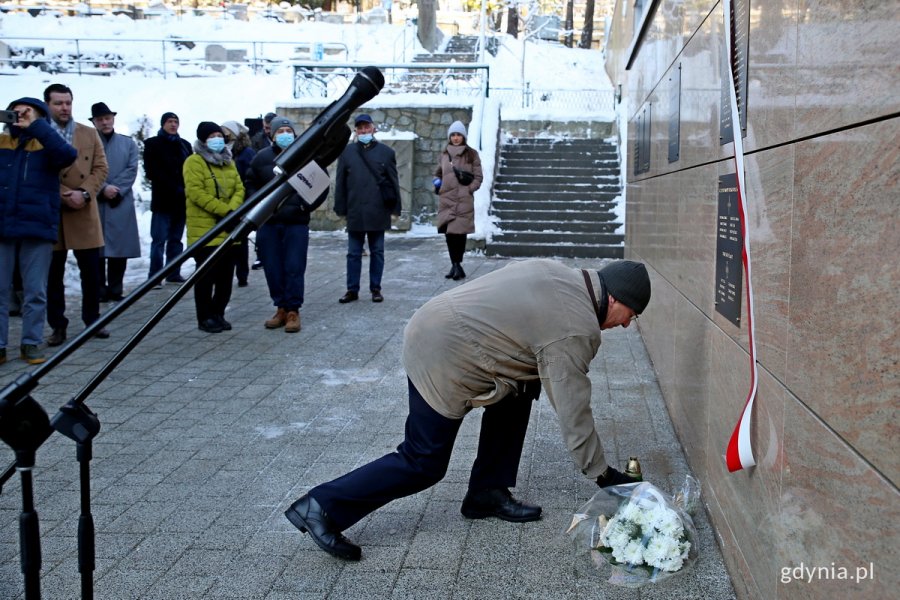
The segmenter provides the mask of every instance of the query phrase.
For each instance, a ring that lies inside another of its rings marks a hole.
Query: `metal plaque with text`
[[[715,309],[735,325],[740,327],[742,277],[742,257],[743,240],[741,230],[739,199],[736,173],[719,176],[716,258],[716,292]]]
[[[732,6],[731,38],[733,46],[733,60],[724,57],[723,63],[720,109],[720,145],[731,143],[734,139],[729,86],[729,78],[734,75],[737,105],[740,119],[741,137],[746,137],[747,117],[747,94],[748,72],[749,36],[750,13],[749,0],[733,0]],[[722,51],[724,55],[725,47],[724,42]],[[730,66],[731,73],[727,72]]]

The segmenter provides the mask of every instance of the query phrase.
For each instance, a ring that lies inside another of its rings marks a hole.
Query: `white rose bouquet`
[[[588,550],[599,568],[611,567],[610,583],[631,587],[636,587],[656,582],[683,571],[694,563],[698,555],[696,532],[691,518],[684,508],[687,504],[696,505],[698,487],[695,480],[690,477],[678,495],[679,502],[666,496],[655,486],[647,482],[615,486],[602,489],[575,514],[568,532],[580,548]]]

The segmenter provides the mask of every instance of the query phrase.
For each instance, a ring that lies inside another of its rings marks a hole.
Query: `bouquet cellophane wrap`
[[[699,483],[688,475],[685,482],[673,496],[668,496],[651,483],[646,482],[608,487],[600,490],[575,513],[567,534],[572,537],[579,552],[587,554],[604,576],[608,573],[608,583],[627,587],[639,587],[664,580],[688,570],[698,559],[697,532],[689,513],[695,511],[699,502]]]

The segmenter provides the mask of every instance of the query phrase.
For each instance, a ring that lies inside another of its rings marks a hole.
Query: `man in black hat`
[[[395,499],[421,491],[439,482],[446,473],[456,435],[466,414],[474,408],[484,408],[477,455],[460,511],[469,519],[493,517],[512,522],[528,522],[540,519],[542,508],[521,502],[512,496],[532,404],[543,388],[558,417],[565,444],[582,473],[602,487],[637,481],[608,464],[591,410],[591,384],[587,371],[601,344],[601,332],[618,326],[627,327],[647,307],[651,293],[649,274],[642,263],[618,260],[597,271],[571,268],[553,260],[537,259],[513,263],[433,298],[414,313],[404,332],[403,364],[409,379],[409,409],[404,438],[397,450],[334,480],[315,487],[290,506],[284,515],[300,530],[309,533],[319,548],[342,559],[359,560],[362,551],[341,533],[373,511]]]
[[[132,188],[136,179],[138,167],[138,147],[132,138],[115,132],[115,113],[102,101],[91,106],[91,121],[99,133],[109,165],[109,173],[98,194],[98,206],[104,239],[104,247],[101,253],[100,274],[100,302],[119,301],[124,297],[123,283],[127,259],[141,256],[140,242]]]
[[[186,219],[186,204],[183,173],[183,164],[187,157],[192,154],[191,144],[178,135],[180,121],[174,112],[166,112],[160,119],[161,127],[156,136],[145,140],[143,157],[145,172],[151,183],[151,243],[149,277],[163,269],[163,257],[166,264],[182,253],[184,247],[182,242]],[[185,281],[178,271],[167,276],[167,281],[178,284]]]
[[[337,166],[334,199],[334,209],[337,215],[345,217],[348,237],[347,272],[346,279],[347,291],[338,301],[343,304],[357,300],[361,285],[361,271],[363,247],[367,239],[370,253],[369,268],[369,288],[373,302],[382,302],[381,282],[384,266],[384,231],[391,229],[391,215],[400,215],[401,209],[399,181],[394,150],[374,139],[376,128],[370,114],[359,114],[354,121],[357,141],[348,145],[341,155]]]

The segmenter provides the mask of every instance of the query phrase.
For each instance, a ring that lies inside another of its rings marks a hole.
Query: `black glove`
[[[601,476],[596,479],[597,487],[604,488],[610,486],[642,482],[642,478],[634,478],[622,473],[610,466]]]
[[[123,200],[121,193],[117,193],[112,199],[108,199],[107,202],[110,207],[113,208],[117,207]]]

